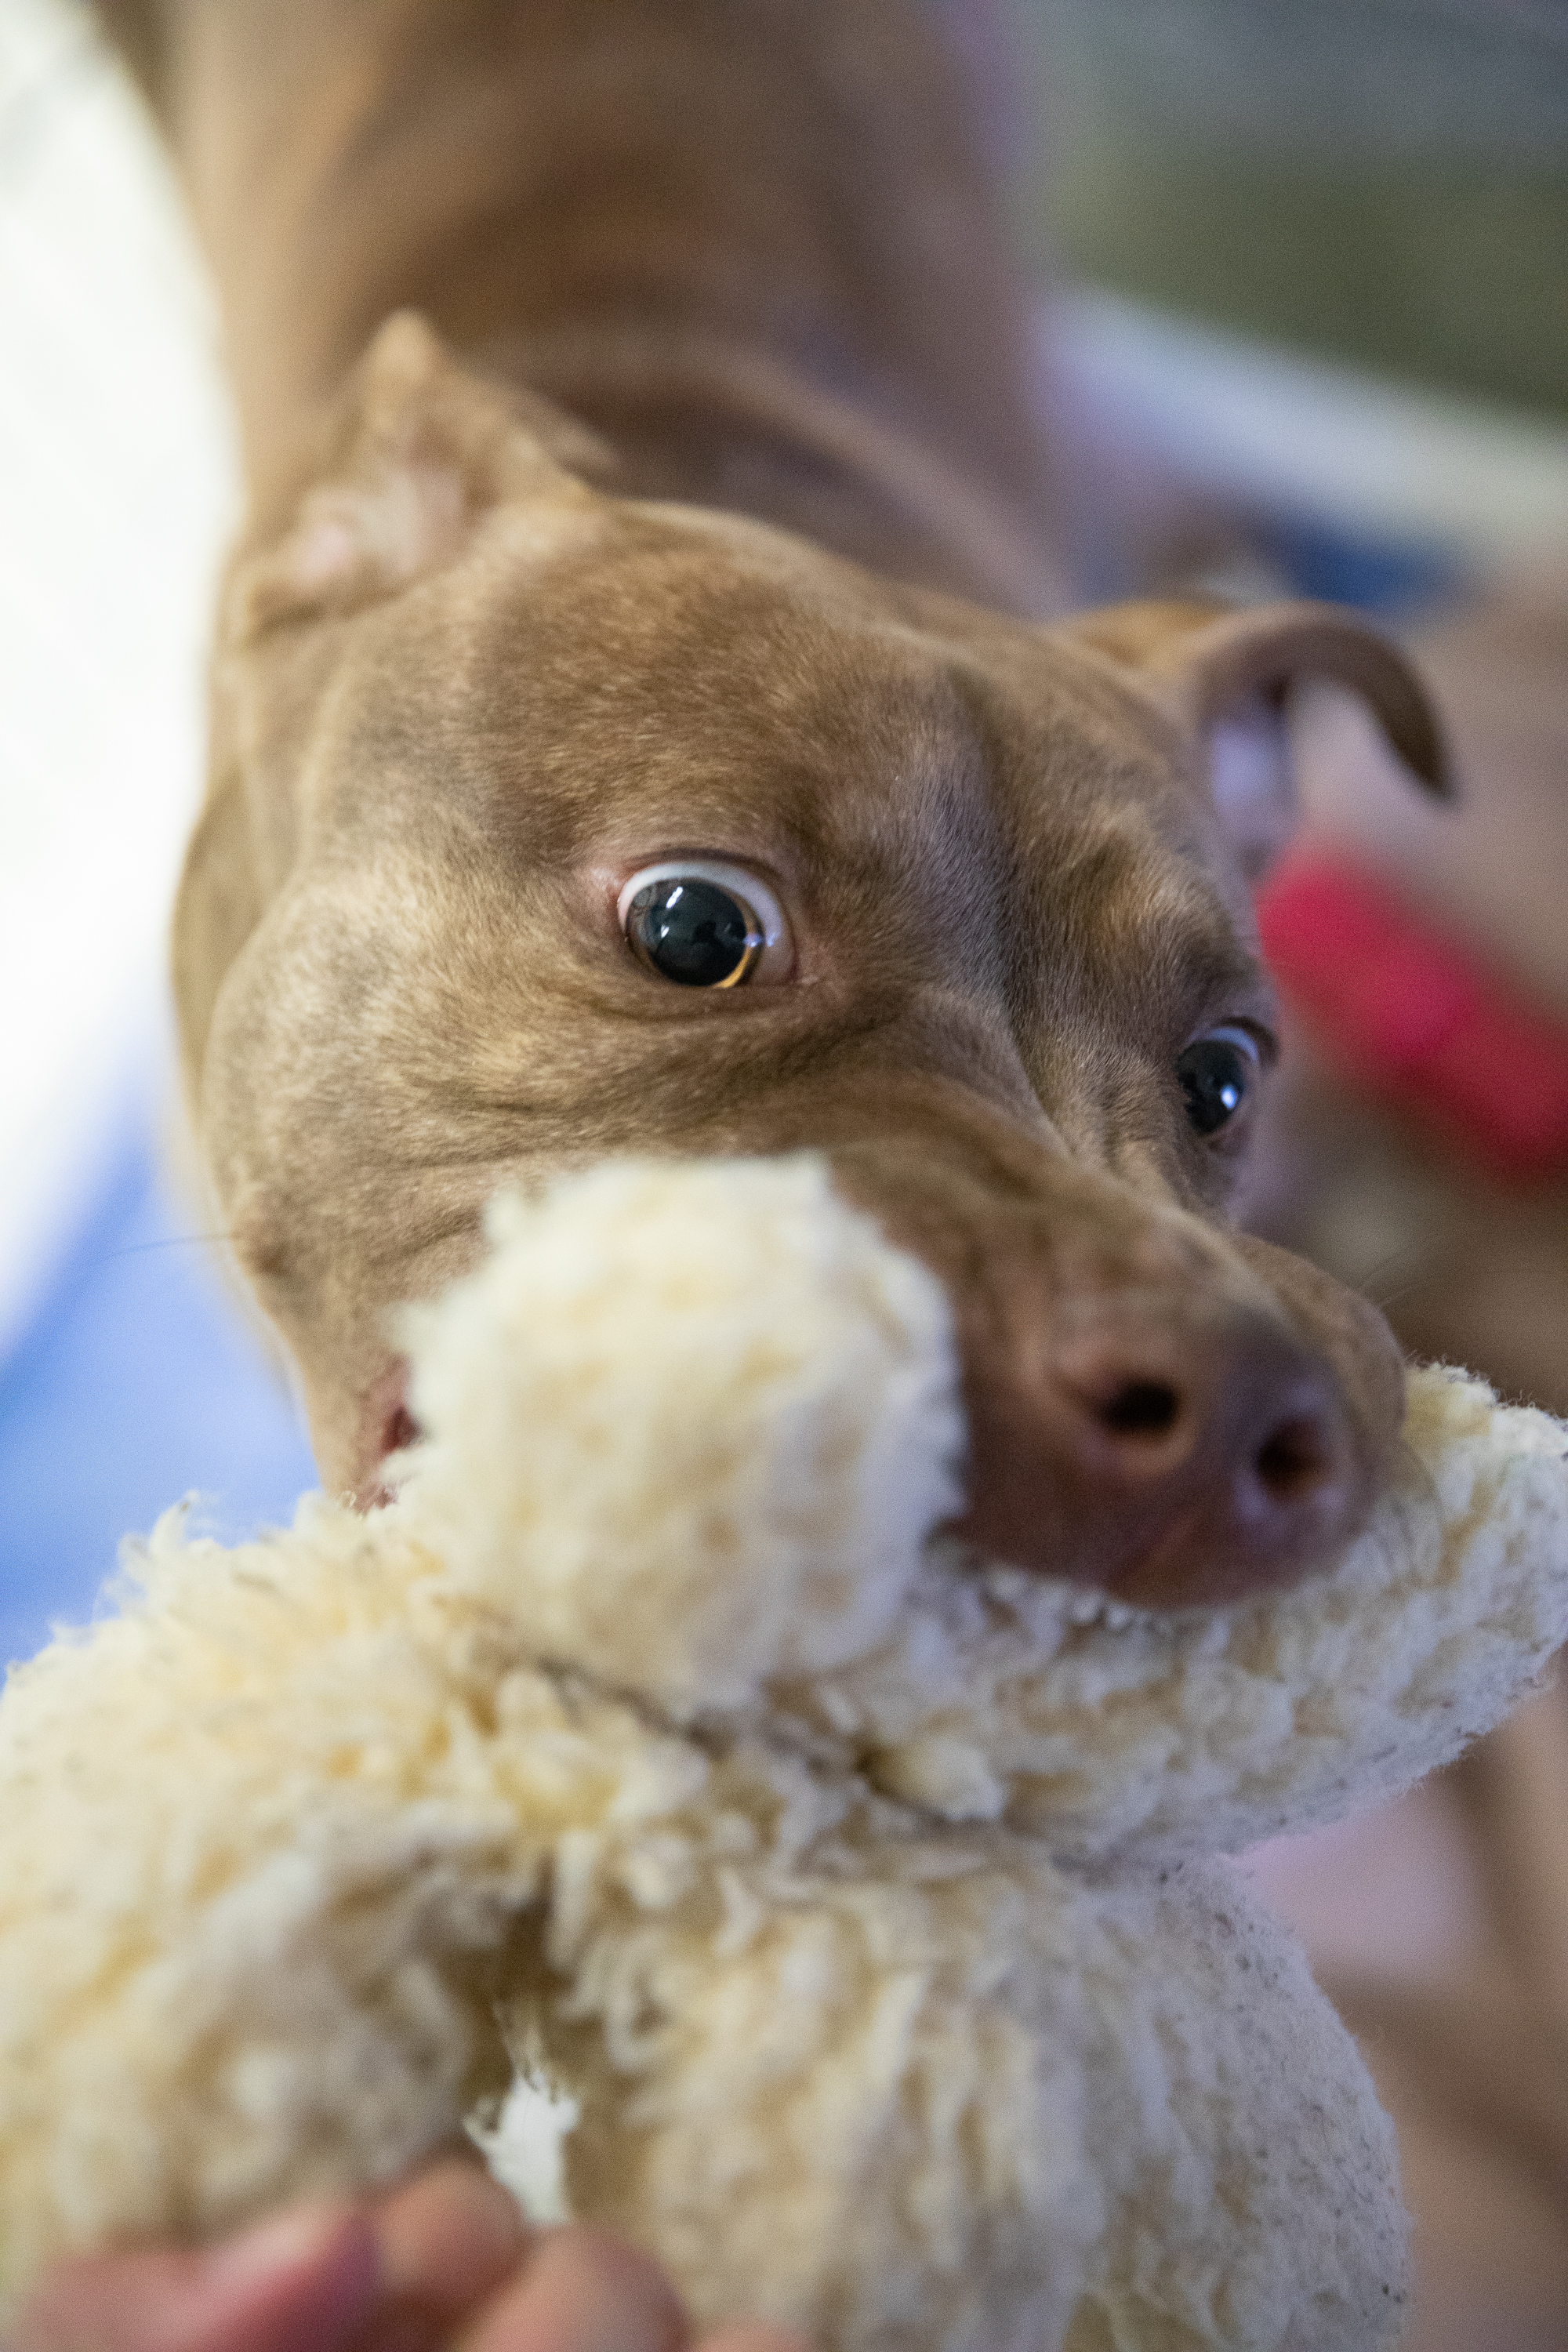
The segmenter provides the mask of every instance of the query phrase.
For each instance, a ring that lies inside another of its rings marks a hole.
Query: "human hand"
[[[537,2230],[527,2225],[511,2198],[472,2164],[450,2158],[386,2194],[355,2203],[296,2208],[217,2246],[197,2252],[142,2251],[77,2259],[56,2269],[23,2314],[8,2352],[805,2352],[796,2336],[759,2322],[731,2322],[697,2345],[671,2285],[648,2256],[585,2224]]]

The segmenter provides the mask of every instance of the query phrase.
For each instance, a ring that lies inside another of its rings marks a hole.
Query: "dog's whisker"
[[[1415,1286],[1432,1254],[1426,1239],[1405,1243],[1387,1254],[1356,1280],[1355,1287],[1383,1311]],[[1391,1275],[1400,1277],[1390,1289],[1382,1278]]]
[[[1407,1297],[1419,1288],[1421,1276],[1417,1274],[1408,1281],[1400,1285],[1391,1291],[1373,1296],[1373,1302],[1385,1314],[1402,1300]]]
[[[209,1247],[234,1242],[237,1237],[233,1233],[226,1231],[171,1235],[139,1243],[124,1244],[106,1252],[95,1254],[89,1263],[95,1269],[129,1257],[174,1249]]]

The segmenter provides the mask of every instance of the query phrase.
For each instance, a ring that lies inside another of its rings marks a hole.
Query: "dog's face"
[[[500,1183],[611,1154],[826,1152],[840,1188],[937,1268],[953,1302],[971,1426],[967,1532],[998,1557],[1054,1566],[1144,1601],[1205,1601],[1292,1578],[1338,1554],[1372,1504],[1398,1434],[1400,1366],[1378,1317],[1309,1268],[1227,1232],[1225,1213],[1274,1050],[1272,997],[1255,950],[1244,864],[1279,797],[1268,691],[1307,661],[1361,685],[1410,758],[1435,766],[1426,709],[1396,657],[1345,624],[1136,607],[1049,631],[884,583],[773,530],[710,513],[615,500],[558,465],[531,423],[401,320],[371,354],[339,441],[293,520],[238,570],[219,695],[219,776],[182,892],[177,963],[199,1130],[237,1255],[299,1361],[324,1480],[367,1495],[405,1426],[386,1309],[439,1286],[473,1259],[482,1203]],[[627,1332],[658,1379],[659,1333]],[[1215,784],[1209,729],[1232,716]]]

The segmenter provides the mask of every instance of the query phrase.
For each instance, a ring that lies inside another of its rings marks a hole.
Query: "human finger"
[[[693,2347],[693,2352],[811,2352],[805,2339],[792,2330],[763,2321],[741,2320],[725,2323],[703,2338]]]
[[[476,2164],[455,2158],[441,2161],[378,2200],[371,2215],[379,2253],[379,2291],[370,2321],[355,2340],[353,2352],[435,2352],[521,2264],[531,2235],[515,2200]]]
[[[693,2347],[693,2352],[811,2352],[811,2345],[793,2328],[775,2328],[770,2319],[726,2319],[724,2325]]]
[[[459,2352],[683,2352],[690,2338],[686,2315],[668,2280],[651,2258],[596,2228],[575,2224],[541,2233],[531,2255],[516,2282],[496,2296],[459,2341]]]
[[[375,2302],[380,2260],[372,2223],[363,2211],[338,2206],[295,2209],[211,2248],[182,2252],[153,2250],[89,2256],[63,2263],[47,2278],[24,2312],[10,2342],[18,2352],[344,2352]]]

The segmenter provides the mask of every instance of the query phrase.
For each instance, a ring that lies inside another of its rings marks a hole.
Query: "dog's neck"
[[[1050,495],[1032,401],[1026,322],[954,60],[914,0],[384,0],[372,8],[338,0],[169,0],[150,72],[218,278],[250,477],[259,504],[283,494],[301,432],[388,311],[414,304],[461,351],[544,392],[604,433],[618,453],[623,490],[749,510],[901,575],[1029,611],[1060,602]]]

